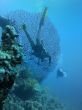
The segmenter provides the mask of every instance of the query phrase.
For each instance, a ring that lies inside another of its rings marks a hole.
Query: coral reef
[[[6,29],[2,32],[2,38],[1,36],[2,43],[1,41],[0,56],[0,110],[2,110],[4,102],[8,95],[8,94],[14,83],[15,78],[17,73],[18,72],[16,68],[17,68],[18,64],[21,64],[22,63],[22,59],[21,48],[17,42],[16,41],[16,37],[18,37],[18,35],[15,30],[13,26],[8,25],[4,28]]]
[[[21,29],[21,25],[24,24],[28,25],[27,26],[27,30],[33,41],[36,42],[36,38],[39,26],[40,20],[42,16],[42,15],[41,11],[40,13],[30,13],[26,11],[21,10],[17,10],[12,12],[11,12],[6,15],[5,16],[5,17],[10,19],[11,20],[15,21],[15,26],[17,30],[18,31],[20,36],[18,40],[19,42],[20,40],[20,42],[23,47],[23,51],[24,55],[25,63],[27,63],[27,64],[32,71],[34,78],[35,78],[40,82],[44,80],[48,75],[49,74],[54,70],[58,62],[58,60],[60,52],[60,42],[58,33],[56,29],[48,17],[48,16],[45,17],[44,24],[42,27],[40,34],[40,38],[43,42],[44,46],[46,50],[50,55],[52,59],[51,65],[49,66],[48,60],[45,59],[45,61],[40,63],[40,65],[37,64],[38,60],[37,58],[30,54],[32,51],[30,44],[27,38],[24,33]]]
[[[27,70],[28,71],[24,71],[27,73],[23,73],[23,77],[24,75],[26,76],[22,78],[22,74],[19,74],[16,79],[13,87],[9,95],[5,101],[5,103],[3,109],[4,110],[64,110],[64,108],[63,103],[62,105],[56,97],[52,97],[48,92],[48,91],[39,85],[39,83],[34,79],[30,76],[29,75],[29,71]]]
[[[63,104],[62,104],[58,101],[56,97],[53,98],[47,91],[47,90],[42,88],[38,81],[35,79],[34,78],[31,72],[30,70],[29,72],[29,67],[25,66],[23,62],[24,62],[22,56],[23,58],[23,55],[21,49],[21,45],[17,42],[18,34],[13,26],[7,25],[3,31],[1,39],[2,40],[1,44],[0,55],[0,110],[64,110]]]
[[[47,90],[42,87],[41,86],[36,79],[34,79],[31,72],[28,67],[23,65],[23,56],[21,50],[21,46],[16,40],[16,39],[18,36],[13,26],[7,25],[4,31],[3,31],[1,39],[2,39],[0,54],[0,110],[64,110],[64,108],[62,104],[55,98],[52,97],[47,91]],[[22,67],[24,68],[21,68]]]

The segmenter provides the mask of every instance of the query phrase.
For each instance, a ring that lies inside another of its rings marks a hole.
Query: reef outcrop
[[[2,38],[1,36],[2,43],[1,41],[0,56],[0,110],[64,110],[64,106],[58,101],[56,97],[53,98],[47,91],[46,89],[43,89],[37,80],[32,76],[31,72],[28,67],[24,67],[24,65],[22,69],[23,59],[22,48],[20,44],[18,43],[16,39],[17,39],[18,35],[14,27],[9,25],[7,25],[2,33]]]
[[[17,69],[16,69],[19,63],[20,65],[22,62],[22,58],[21,49],[20,45],[16,42],[16,37],[18,37],[18,35],[15,30],[13,26],[8,25],[4,28],[6,29],[2,32],[2,38],[1,36],[2,43],[1,41],[0,56],[0,110],[2,110],[4,102],[8,95],[8,94],[14,83],[15,78],[17,73]]]
[[[27,70],[27,73],[26,71],[25,69],[25,71],[26,73],[23,73],[23,77],[22,78],[22,74],[19,74],[16,79],[15,82],[14,86],[13,87],[11,92],[5,101],[4,107],[3,110],[64,110],[64,108],[63,104],[61,104],[57,98],[52,96],[48,93],[47,89],[41,87],[37,81],[31,77],[27,77],[29,76],[29,70]]]

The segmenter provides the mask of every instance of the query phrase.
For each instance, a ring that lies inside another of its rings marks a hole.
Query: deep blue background
[[[66,72],[67,74],[67,78],[60,79],[56,79],[55,74],[55,69],[53,74],[52,72],[51,74],[43,83],[44,85],[49,87],[51,93],[57,95],[63,102],[67,104],[67,106],[71,106],[71,108],[67,110],[82,110],[82,1],[80,0],[59,0],[55,1],[57,0],[0,0],[0,14],[3,15],[13,10],[19,9],[23,9],[28,11],[31,12],[37,12],[41,11],[44,6],[47,5],[49,9],[48,15],[56,28],[60,37],[61,49],[61,55],[60,62],[58,66],[63,68]]]

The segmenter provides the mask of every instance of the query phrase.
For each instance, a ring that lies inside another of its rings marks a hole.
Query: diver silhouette
[[[39,33],[40,35],[41,27],[42,27],[44,23],[44,19],[47,11],[47,6],[44,10],[42,17],[40,21],[38,32],[37,31],[36,43],[34,42],[27,31],[26,25],[24,24],[23,23],[22,28],[26,35],[32,49],[32,51],[31,55],[33,55],[37,57],[38,59],[38,65],[40,61],[42,62],[47,58],[49,61],[49,66],[51,63],[51,57],[47,51],[46,53],[46,49],[44,47],[43,40],[40,40],[39,36],[40,37]]]

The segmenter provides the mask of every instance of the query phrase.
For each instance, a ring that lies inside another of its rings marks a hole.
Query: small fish
[[[67,73],[62,70],[64,69],[60,68],[57,70],[57,78],[60,78],[67,77]]]

